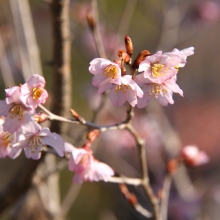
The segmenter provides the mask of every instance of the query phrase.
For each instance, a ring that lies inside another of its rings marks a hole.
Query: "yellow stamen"
[[[8,133],[10,132],[3,132],[0,137],[1,141],[1,143],[2,147],[6,148],[9,144],[10,146],[11,147],[12,147],[11,143],[12,143],[14,137],[13,134]]]
[[[116,92],[116,93],[121,90],[123,93],[127,93],[126,92],[129,88],[131,90],[133,89],[129,86],[131,85],[127,85],[121,84],[122,85],[117,85],[115,90]]]
[[[104,71],[104,75],[110,78],[114,79],[118,77],[117,71],[118,73],[117,67],[114,65],[111,64],[107,66]]]
[[[41,88],[33,88],[32,93],[33,91],[33,98],[34,100],[38,100],[42,94],[43,93],[43,89]]]
[[[36,150],[40,151],[44,150],[45,147],[46,149],[46,145],[44,145],[41,139],[38,135],[34,136],[33,136],[28,147],[31,151],[33,154],[35,151]],[[38,149],[40,147],[43,149]]]
[[[168,72],[168,68],[164,68],[164,66],[165,65],[156,63],[151,66],[152,72],[153,77],[159,77],[165,75],[163,74]],[[164,71],[165,69],[165,73]]]
[[[158,84],[153,84],[153,86],[151,92],[148,93],[148,96],[151,96],[151,94],[155,96],[157,98],[162,91],[163,94],[167,93],[167,90],[164,88],[160,88],[162,87]]]
[[[16,117],[19,119],[17,120],[22,120],[23,118],[23,107],[22,109],[21,105],[16,105],[10,110],[9,114],[10,112],[10,118],[13,119]]]

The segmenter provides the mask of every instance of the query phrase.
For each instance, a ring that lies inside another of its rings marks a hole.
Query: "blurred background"
[[[184,92],[184,98],[174,94],[174,104],[155,111],[155,103],[151,102],[147,110],[137,110],[134,124],[146,141],[146,146],[149,158],[150,173],[155,192],[159,191],[163,182],[166,160],[178,154],[180,147],[191,144],[197,145],[201,149],[207,152],[211,162],[198,168],[188,169],[186,175],[189,179],[182,189],[178,189],[177,182],[172,186],[169,207],[169,220],[219,220],[220,212],[220,159],[220,57],[220,0],[119,0],[121,1],[97,0],[101,34],[108,58],[112,60],[117,57],[117,51],[124,48],[124,37],[127,33],[132,40],[134,47],[133,59],[141,51],[146,49],[153,53],[159,50],[166,52],[172,51],[174,48],[183,49],[191,46],[195,47],[195,55],[188,57],[187,66],[179,70],[177,83]],[[49,1],[30,0],[31,17],[33,22],[23,26],[24,30],[19,29],[19,22],[16,18],[16,5],[10,0],[0,0],[0,97],[4,100],[4,88],[24,82],[23,69],[25,65],[25,55],[22,59],[22,48],[29,47],[21,39],[22,33],[29,30],[30,25],[34,31],[40,55],[40,64],[36,69],[42,70],[47,82],[47,88],[50,93],[51,88],[52,68],[52,38],[51,17],[49,7]],[[88,72],[89,62],[98,56],[93,36],[87,24],[86,16],[91,7],[91,1],[73,0],[70,3],[70,20],[72,44],[71,57],[72,74],[73,82],[72,107],[89,121],[92,116],[92,110],[96,109],[101,97],[97,94],[97,90],[91,86],[92,75]],[[85,183],[76,195],[75,201],[68,215],[68,219],[85,220],[118,220],[143,219],[140,215],[135,213],[119,192],[117,185],[98,183]],[[137,154],[132,138],[125,132],[107,132],[102,135],[97,143],[96,157],[110,165],[120,173],[130,176],[139,176]],[[126,116],[126,108],[113,107],[111,103],[107,102],[100,114],[97,121],[103,124],[111,124],[123,120]],[[0,189],[8,182],[18,166],[25,158],[21,156],[15,160],[5,159],[0,159]],[[178,143],[170,148],[164,139],[164,129],[158,116],[158,111],[168,119]],[[60,176],[61,193],[63,199],[71,184],[72,174],[65,167]],[[66,140],[76,144],[76,139],[83,130],[77,126],[72,126],[67,135]],[[131,189],[139,195],[140,200],[147,203],[141,195],[141,189]],[[1,219],[9,219],[9,209]],[[194,188],[188,191],[188,187]]]

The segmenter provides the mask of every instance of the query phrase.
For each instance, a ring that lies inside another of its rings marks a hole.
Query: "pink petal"
[[[43,129],[41,134],[41,131],[39,134],[41,137],[41,138],[45,145],[48,145],[55,149],[59,156],[64,156],[64,150],[65,152],[64,146],[64,142],[61,136],[55,133],[51,133],[46,136],[41,136],[42,133],[43,133],[44,133]]]

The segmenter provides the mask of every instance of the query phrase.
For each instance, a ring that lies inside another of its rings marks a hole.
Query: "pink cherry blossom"
[[[208,22],[214,22],[218,21],[218,20],[220,16],[220,8],[219,3],[220,2],[211,0],[207,0],[205,1],[199,1],[198,10],[198,14],[199,18],[200,18]]]
[[[30,107],[35,109],[40,104],[44,104],[48,95],[47,91],[43,88],[45,85],[45,78],[39,75],[35,74],[28,80],[28,82],[22,85],[21,88],[21,96],[20,98],[22,102],[26,107]]]
[[[6,94],[6,98],[5,100],[7,104],[13,104],[11,103],[17,104],[21,104],[20,95],[21,95],[20,90],[21,90],[19,86],[15,86],[7,89],[5,89]]]
[[[114,172],[111,167],[110,167],[106,164],[99,161],[94,158],[91,151],[87,149],[83,148],[78,149],[72,146],[72,150],[71,155],[69,159],[68,166],[70,171],[73,171],[75,174],[73,178],[73,182],[79,184],[83,183],[85,181],[91,181],[89,182],[96,181],[101,181],[99,180],[107,181],[107,178],[114,175]],[[67,146],[68,150],[69,152],[70,150],[70,146]]]
[[[190,166],[196,166],[204,164],[208,162],[209,161],[209,157],[207,155],[204,151],[200,151],[197,146],[192,145],[188,145],[183,148],[181,152],[181,157],[186,164]]]
[[[120,84],[121,82],[121,70],[118,64],[112,62],[106,59],[100,58],[94,58],[90,63],[89,70],[94,76],[92,80],[92,84],[97,87],[99,88],[98,93],[101,93],[107,90],[112,88],[112,84]]]
[[[33,120],[31,116],[34,114],[34,110],[26,107],[24,105],[20,104],[16,104],[12,103],[13,104],[7,104],[6,101],[2,100],[0,100],[0,116],[5,116],[5,122],[3,125],[4,131],[7,132],[13,133],[18,130],[20,126],[27,124],[29,121]]]
[[[142,96],[143,98],[143,92],[141,89],[134,80],[133,80],[131,75],[126,75],[121,77],[121,84],[119,85],[113,85],[113,86],[110,92],[110,98],[112,103],[117,106],[122,106],[127,100],[130,104],[130,105],[134,107],[137,103],[137,97],[141,98]]]
[[[137,75],[137,81],[144,85],[141,87],[144,93],[143,97],[138,99],[138,102],[137,107],[140,108],[144,108],[150,101],[153,97],[155,97],[161,105],[166,106],[170,103],[171,104],[175,103],[172,97],[174,91],[174,93],[178,93],[182,96],[183,96],[183,92],[176,83],[176,78],[175,76],[170,79],[167,80],[160,84],[155,83],[151,81],[148,79],[144,79],[143,76],[139,75],[138,77]]]
[[[4,123],[4,119],[2,118],[0,118],[0,158],[5,158],[6,156],[11,157],[12,157],[11,153],[12,149],[12,145],[16,142],[16,134],[14,133],[12,134],[8,132],[5,132],[4,133],[2,124]],[[21,150],[19,149],[15,152],[14,157],[14,158],[18,156],[21,152]]]
[[[55,149],[55,150],[60,157],[64,156],[64,142],[62,138],[58,134],[50,132],[49,128],[41,128],[41,126],[35,122],[34,121],[30,121],[27,125],[21,127],[19,131],[18,139],[17,143],[13,145],[12,154],[15,150],[20,149],[24,149],[26,157],[31,158],[35,160],[39,159],[41,156],[41,152],[45,150],[46,146],[50,146]]]
[[[141,76],[142,74],[144,78],[149,78],[152,82],[160,84],[166,80],[171,78],[177,74],[177,70],[176,66],[178,66],[181,62],[181,60],[178,55],[173,56],[175,55],[170,56],[166,54],[162,54],[162,51],[158,51],[156,54],[149,56],[146,57],[145,60],[140,63],[138,71],[141,72]]]
[[[165,53],[165,55],[167,55],[171,57],[176,57],[177,55],[180,59],[180,63],[176,66],[176,68],[180,67],[184,67],[186,63],[187,57],[193,55],[194,53],[194,47],[190,47],[182,50],[179,50],[175,48],[172,52]]]

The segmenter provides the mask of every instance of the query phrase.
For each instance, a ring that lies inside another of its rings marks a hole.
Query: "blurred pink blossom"
[[[197,146],[192,145],[188,145],[183,148],[181,152],[181,157],[186,164],[190,166],[196,166],[204,164],[208,162],[209,161],[209,157],[208,156],[204,151],[200,151]]]
[[[99,180],[107,181],[107,178],[114,175],[114,172],[111,167],[110,167],[106,164],[99,161],[94,158],[90,149],[84,148],[76,148],[67,143],[66,142],[65,147],[66,151],[70,152],[71,150],[71,156],[70,156],[68,164],[69,170],[74,172],[73,182],[79,184],[83,183],[85,181],[91,181],[89,182],[96,181],[101,181]]]
[[[204,1],[200,3],[199,3],[198,7],[197,11],[198,10],[199,17],[204,20],[211,22],[215,22],[219,19],[220,15],[220,8],[219,3],[216,2],[211,0],[207,0],[205,1]]]

